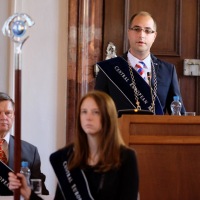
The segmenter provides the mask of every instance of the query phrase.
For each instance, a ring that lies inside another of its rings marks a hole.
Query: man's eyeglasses
[[[139,32],[143,31],[147,34],[151,34],[156,32],[150,28],[144,28],[137,26],[133,27],[128,29],[136,32],[137,33],[141,33]]]

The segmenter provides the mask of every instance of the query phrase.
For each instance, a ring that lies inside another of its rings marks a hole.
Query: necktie
[[[0,139],[0,160],[6,164],[7,164],[7,158],[3,149],[3,144],[5,140],[4,139]]]
[[[144,72],[144,67],[146,67],[145,63],[141,61],[139,61],[136,65],[136,69],[137,71],[141,76],[144,80],[146,80],[145,71]]]

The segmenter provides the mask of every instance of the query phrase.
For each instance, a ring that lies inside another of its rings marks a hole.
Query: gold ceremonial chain
[[[152,101],[151,105],[148,109],[155,114],[155,101],[157,94],[157,80],[155,70],[154,64],[153,63],[151,59],[151,61],[152,69],[154,81],[154,89],[152,89],[150,84],[150,86],[151,94]],[[128,60],[129,70],[132,81],[134,94],[135,99],[138,111],[139,110],[141,110],[141,108],[138,96],[139,96],[140,92],[137,88],[134,76],[132,71],[132,67],[130,63],[129,58]],[[150,79],[150,83],[151,85],[151,81],[151,77]]]

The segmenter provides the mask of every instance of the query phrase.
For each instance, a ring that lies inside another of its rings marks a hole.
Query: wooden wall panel
[[[121,55],[123,52],[124,39],[123,41],[124,33],[124,21],[125,11],[124,6],[125,8],[124,1],[114,0],[107,0],[105,1],[104,10],[103,30],[103,58],[101,59],[105,59],[106,55],[106,49],[109,42],[113,42],[117,48],[117,55]]]
[[[197,58],[200,59],[200,0],[198,0],[197,3],[197,20],[198,18],[197,27],[198,27],[197,30]],[[200,113],[200,77],[197,77],[196,84],[197,85],[196,90],[196,109],[197,113]]]
[[[193,77],[183,76],[183,60],[186,59],[193,59],[191,58],[197,59],[197,49],[200,44],[199,45],[197,40],[198,20],[198,1],[196,0],[184,0],[182,6],[182,10],[181,14],[182,16],[181,37],[181,55],[178,59],[178,75],[179,73],[181,91],[184,99],[184,103],[187,110],[192,111],[196,111],[199,115],[197,101],[198,101],[197,96],[197,90],[198,86],[197,81],[197,77]]]
[[[179,56],[180,54],[180,42],[181,34],[180,36],[181,5],[181,0],[171,0],[165,1],[165,3],[162,1],[148,0],[148,5],[145,0],[139,0],[141,1],[133,0],[129,0],[130,7],[129,12],[129,18],[135,13],[136,13],[142,10],[149,12],[150,12],[155,19],[158,27],[158,34],[154,44],[152,47],[152,51],[155,55],[174,56]],[[163,12],[158,12],[158,11],[162,11]]]
[[[103,2],[100,0],[91,1],[85,0],[69,0],[69,16],[68,23],[69,21],[68,30],[68,52],[67,75],[67,119],[66,123],[67,137],[67,143],[72,142],[75,130],[76,118],[76,112],[78,103],[82,95],[86,93],[94,87],[94,82],[93,67],[96,62],[101,59],[102,39],[102,22]]]

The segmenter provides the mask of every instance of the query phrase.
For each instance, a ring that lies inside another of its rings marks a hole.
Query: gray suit
[[[30,170],[31,170],[31,179],[35,179],[37,178],[42,180],[42,194],[47,195],[49,194],[49,192],[46,188],[44,184],[46,177],[42,172],[41,174],[41,168],[40,170],[41,164],[40,157],[38,152],[37,147],[25,141],[21,140],[21,161],[28,161]],[[10,168],[14,169],[14,136],[11,135],[10,137],[9,146],[9,157],[8,164]]]

